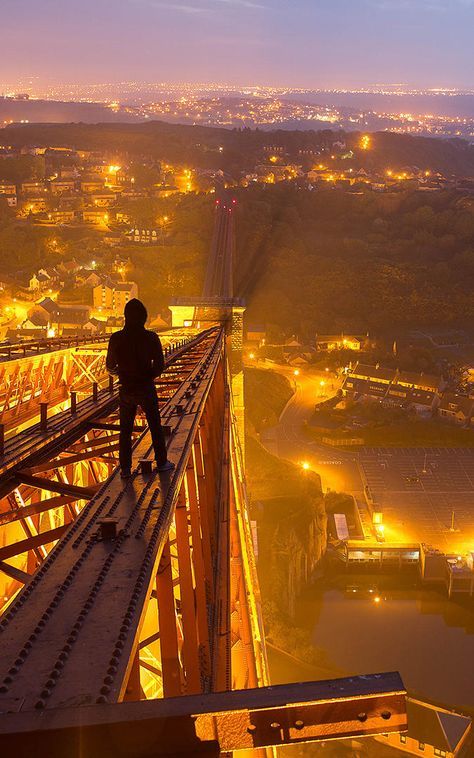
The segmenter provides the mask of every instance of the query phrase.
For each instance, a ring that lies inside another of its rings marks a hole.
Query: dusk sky
[[[162,81],[225,82],[236,84],[267,84],[309,87],[354,86],[381,83],[405,83],[416,86],[474,87],[474,58],[472,48],[472,32],[474,28],[474,0],[0,0],[2,12],[0,34],[0,84],[15,83],[20,77],[37,76],[41,81],[70,82]]]

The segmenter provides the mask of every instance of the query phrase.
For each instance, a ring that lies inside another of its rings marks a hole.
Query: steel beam
[[[37,515],[49,510],[67,505],[77,500],[77,496],[70,496],[61,495],[33,503],[29,505],[0,513],[0,527],[18,520]]]
[[[51,479],[38,477],[22,471],[16,473],[15,478],[18,483],[27,484],[33,487],[47,491],[56,492],[62,495],[74,497],[77,499],[90,499],[95,493],[95,488],[91,487],[83,487],[71,484],[61,482]],[[66,461],[61,465],[66,465]]]
[[[0,692],[0,711],[11,698],[20,697],[25,710],[101,700],[120,701],[125,697],[141,632],[161,556],[174,518],[177,499],[184,479],[193,444],[217,372],[223,361],[223,334],[218,329],[188,352],[189,360],[183,362],[183,382],[170,404],[163,409],[165,422],[173,416],[173,431],[169,444],[169,456],[178,464],[172,477],[159,477],[156,473],[142,474],[138,465],[130,481],[124,484],[116,472],[78,517],[29,583],[0,621],[2,633],[2,659],[0,663],[0,680],[6,688],[5,697]],[[27,484],[72,493],[75,486],[19,474]],[[100,520],[113,517],[117,523],[117,538],[108,540],[101,536]],[[149,434],[145,430],[134,448],[137,460],[151,455]],[[35,635],[35,644],[24,648],[24,657],[13,675],[8,673],[18,656],[19,629],[25,645],[31,634]],[[73,494],[84,495],[83,488],[76,488]],[[177,406],[182,406],[183,413],[174,413]],[[61,674],[49,676],[53,670]]]
[[[397,672],[317,682],[308,682],[255,689],[141,702],[51,710],[40,714],[8,713],[0,719],[0,747],[5,754],[19,758],[65,758],[148,758],[161,756],[196,755],[202,754],[217,756],[220,752],[295,744],[312,741],[373,735],[383,733],[406,731],[407,723],[404,686]]]
[[[28,551],[36,547],[51,543],[60,539],[68,528],[68,525],[64,525],[48,531],[35,535],[23,540],[18,541],[10,545],[0,548],[0,562]]]

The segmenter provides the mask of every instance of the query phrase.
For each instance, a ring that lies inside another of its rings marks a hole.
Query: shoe
[[[126,469],[121,469],[120,477],[123,479],[127,479],[131,477],[131,469],[129,468],[124,468]]]
[[[162,472],[166,472],[174,470],[175,466],[175,464],[168,460],[163,464],[159,465],[157,464],[156,470],[161,473]]]

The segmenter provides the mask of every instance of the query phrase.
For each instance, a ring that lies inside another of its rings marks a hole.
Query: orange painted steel
[[[117,474],[117,395],[104,390],[69,416],[77,420],[70,431],[60,413],[45,431],[31,431],[31,452],[26,439],[15,467],[10,445],[0,476],[0,528],[7,529],[7,544],[0,548],[0,573],[9,584],[9,599],[0,621],[2,656],[0,663],[0,747],[16,740],[18,758],[28,754],[37,735],[37,756],[73,754],[82,738],[88,746],[85,758],[123,754],[139,758],[143,740],[152,740],[154,755],[175,754],[179,749],[191,755],[244,748],[260,752],[279,744],[332,737],[395,731],[406,727],[403,687],[395,674],[333,683],[312,683],[304,691],[270,689],[259,592],[238,426],[233,404],[224,330],[215,327],[186,344],[179,344],[159,385],[164,425],[169,428],[168,454],[176,469],[164,477],[151,470],[152,452],[148,430],[137,425],[132,477],[124,483]],[[13,557],[17,562],[2,571],[3,561]],[[174,735],[166,730],[170,720],[175,724]],[[102,735],[115,735],[109,747]],[[348,697],[329,696],[344,690]],[[139,731],[148,721],[151,732]],[[156,703],[155,717],[147,708]],[[157,737],[166,734],[166,745]]]

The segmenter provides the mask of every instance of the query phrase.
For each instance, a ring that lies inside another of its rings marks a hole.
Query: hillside
[[[474,147],[462,140],[446,140],[380,132],[371,135],[372,146],[369,151],[359,149],[360,133],[325,130],[319,131],[278,131],[242,130],[182,125],[155,121],[140,124],[28,124],[7,126],[4,131],[4,142],[18,148],[28,145],[62,145],[78,149],[103,150],[131,156],[150,155],[158,159],[223,170],[232,173],[253,165],[255,156],[266,145],[281,145],[292,159],[303,160],[300,151],[318,151],[331,146],[334,141],[344,141],[348,150],[353,150],[357,167],[377,168],[383,171],[388,167],[416,166],[423,170],[438,171],[446,175],[474,176]]]
[[[315,192],[301,192],[295,189],[276,185],[270,188],[248,190],[239,194],[237,277],[239,295],[248,299],[247,317],[251,323],[265,323],[289,334],[312,335],[316,332],[361,331],[434,325],[471,327],[474,310],[472,295],[474,284],[474,200],[449,191],[433,193],[410,191],[380,194],[366,192],[354,194],[335,189]]]

